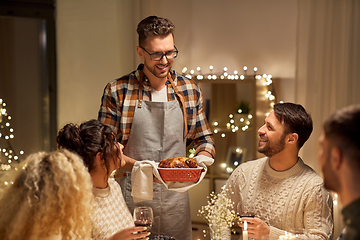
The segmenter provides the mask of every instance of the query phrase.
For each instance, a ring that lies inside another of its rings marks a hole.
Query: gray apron
[[[184,129],[183,114],[179,102],[175,100],[168,102],[160,102],[142,101],[137,100],[131,129],[128,141],[124,149],[124,154],[136,160],[152,160],[159,162],[163,159],[178,156],[186,156],[186,139],[183,138],[184,134]],[[121,178],[120,183],[125,200],[131,213],[133,213],[133,209],[138,206],[151,206],[153,210],[154,218],[153,226],[151,230],[152,234],[151,236],[161,234],[165,236],[172,236],[179,240],[191,240],[192,230],[188,192],[183,194],[173,191],[167,190],[165,186],[161,184],[155,183],[153,188],[154,198],[152,201],[145,201],[134,203],[131,194],[132,189],[131,182],[131,172],[128,172],[127,176]],[[137,107],[140,101],[141,108]]]

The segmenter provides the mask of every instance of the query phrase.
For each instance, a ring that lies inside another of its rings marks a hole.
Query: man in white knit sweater
[[[330,195],[323,185],[323,180],[315,171],[305,164],[298,154],[299,150],[308,139],[313,129],[311,117],[301,105],[290,103],[279,103],[274,105],[274,110],[266,118],[264,124],[258,131],[260,138],[258,151],[267,157],[244,163],[234,170],[227,182],[226,187],[232,189],[233,193],[230,197],[234,202],[238,212],[251,212],[255,213],[255,218],[243,217],[242,221],[247,221],[248,236],[255,239],[279,239],[280,235],[297,231],[300,229],[303,233],[299,235],[297,239],[332,239],[333,231],[333,223],[332,200]],[[238,224],[243,228],[243,223]]]

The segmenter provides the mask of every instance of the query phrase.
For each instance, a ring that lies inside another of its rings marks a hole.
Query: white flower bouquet
[[[225,229],[231,229],[235,222],[237,218],[236,213],[234,209],[234,204],[229,197],[229,194],[232,194],[231,189],[226,189],[224,187],[218,195],[213,192],[208,196],[209,200],[207,205],[202,207],[198,212],[198,215],[204,218],[207,222],[209,226],[211,235],[213,240],[224,239],[223,235],[225,232],[230,233]]]

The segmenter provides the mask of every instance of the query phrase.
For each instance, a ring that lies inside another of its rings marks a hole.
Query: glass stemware
[[[135,226],[140,226],[147,227],[147,230],[145,231],[150,231],[153,221],[153,212],[151,207],[147,206],[139,206],[141,207],[136,207],[134,210],[134,216],[133,214],[134,222]]]
[[[251,217],[251,218],[255,217],[255,216],[254,212],[250,211],[243,210],[241,204],[241,202],[238,202],[237,205],[237,216],[239,220],[244,217]]]

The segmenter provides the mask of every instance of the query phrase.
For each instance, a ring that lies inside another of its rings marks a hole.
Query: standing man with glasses
[[[145,205],[152,206],[154,213],[154,222],[151,230],[152,234],[161,234],[174,237],[179,240],[191,240],[191,220],[188,193],[183,194],[167,190],[163,184],[154,184],[154,200],[134,203],[131,194],[131,169],[136,161],[147,160],[153,160],[159,162],[163,159],[179,156],[186,156],[186,146],[192,142],[196,152],[196,161],[213,160],[215,153],[214,139],[205,117],[201,90],[194,81],[188,79],[178,74],[171,68],[174,60],[178,56],[178,51],[174,44],[174,26],[169,20],[155,16],[151,16],[144,19],[138,24],[137,31],[139,38],[139,45],[136,50],[143,63],[138,66],[137,70],[114,81],[109,83],[105,88],[99,113],[99,120],[113,127],[120,143],[124,145],[124,157],[127,163],[125,167],[127,171],[119,181],[126,201],[131,212],[136,206]]]

